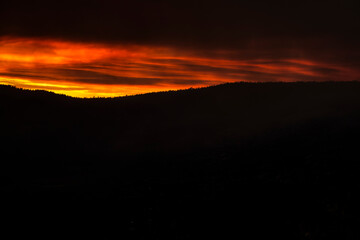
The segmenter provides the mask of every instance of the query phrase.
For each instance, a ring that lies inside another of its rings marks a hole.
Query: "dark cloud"
[[[49,1],[45,0],[29,1],[2,1],[0,8],[0,34],[4,35],[13,34],[18,35],[51,37],[89,41],[104,41],[111,42],[115,41],[146,44],[164,44],[203,47],[207,46],[220,48],[229,47],[237,48],[246,45],[251,45],[253,41],[266,43],[268,39],[276,39],[275,44],[288,47],[302,45],[302,41],[308,39],[324,39],[323,44],[334,45],[340,42],[352,43],[353,47],[359,39],[359,1],[320,0],[316,1],[305,0],[301,1],[261,1],[257,0],[233,1],[196,0],[188,1],[143,1],[135,0],[129,1],[101,0],[72,1],[68,0],[58,1]]]
[[[360,68],[360,15],[358,11],[360,4],[359,0],[317,0],[288,1],[282,0],[271,1],[251,0],[234,1],[196,0],[189,1],[183,0],[170,1],[160,0],[149,1],[141,0],[124,1],[114,0],[89,0],[73,1],[68,0],[58,1],[39,0],[31,1],[20,0],[16,1],[0,1],[0,36],[12,35],[17,36],[42,38],[47,39],[52,38],[69,41],[92,42],[108,44],[136,44],[150,46],[169,46],[180,51],[196,51],[197,56],[209,58],[221,57],[225,52],[226,58],[245,61],[267,59],[272,62],[285,59],[304,59],[350,65],[354,68]],[[146,66],[147,70],[160,71],[165,67],[153,64]],[[158,59],[160,63],[170,62],[178,65],[179,59]],[[128,64],[128,69],[144,69],[145,66]],[[210,70],[208,66],[192,66],[200,70]],[[213,72],[221,72],[223,69],[212,66]],[[113,67],[102,64],[91,68],[100,68]],[[327,69],[319,70],[318,73],[331,73]],[[227,69],[226,74],[231,74],[233,70]],[[163,76],[172,77],[163,72]]]

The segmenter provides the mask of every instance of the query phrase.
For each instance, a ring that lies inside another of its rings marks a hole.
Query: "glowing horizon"
[[[320,62],[302,58],[264,58],[250,59],[234,57],[234,53],[227,51],[209,51],[205,54],[199,51],[159,46],[148,46],[73,42],[47,39],[1,37],[0,42],[0,84],[5,84],[27,89],[40,89],[75,97],[110,97],[132,95],[153,92],[184,89],[192,87],[204,87],[224,83],[245,81],[254,82],[280,81],[284,82],[305,81],[346,81],[357,80],[360,75],[358,70],[345,66]]]

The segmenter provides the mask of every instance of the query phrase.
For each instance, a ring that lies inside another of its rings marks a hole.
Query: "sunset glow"
[[[90,43],[24,38],[18,38],[2,37],[0,41],[0,84],[7,84],[26,89],[41,89],[77,97],[108,97],[130,95],[151,92],[182,89],[193,87],[201,87],[230,82],[250,81],[255,82],[282,81],[288,82],[299,81],[348,81],[357,80],[360,76],[359,71],[350,67],[304,59],[285,58],[279,59],[266,58],[250,59],[235,57],[242,54],[223,51],[212,51],[205,54],[195,50],[156,46],[148,46]]]

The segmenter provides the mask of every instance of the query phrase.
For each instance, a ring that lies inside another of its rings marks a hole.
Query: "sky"
[[[76,97],[111,97],[215,85],[230,82],[260,82],[279,81],[283,82],[306,81],[360,81],[360,18],[358,1],[239,1],[112,1],[108,0],[66,1],[5,1],[0,2],[0,84],[8,84],[27,89],[41,89]]]

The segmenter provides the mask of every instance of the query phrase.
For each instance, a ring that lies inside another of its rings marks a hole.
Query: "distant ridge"
[[[0,90],[1,94],[12,95],[18,94],[27,95],[33,95],[52,96],[56,95],[61,96],[65,96],[71,98],[73,98],[72,97],[64,95],[65,94],[58,94],[50,91],[35,89],[28,89],[20,88],[10,85],[6,85],[0,84]]]
[[[335,82],[331,81],[327,82],[310,82],[306,81],[302,82],[298,82],[248,82],[228,83],[216,85],[205,87],[192,87],[185,89],[177,90],[173,90],[154,92],[116,97],[97,97],[83,98],[86,99],[110,99],[125,98],[129,97],[149,95],[160,94],[168,94],[175,93],[173,94],[197,91],[202,91],[208,89],[212,89],[216,88],[221,89],[234,88],[250,86],[267,86],[271,85],[278,86],[282,85],[287,86],[285,85],[291,86],[312,85],[316,86],[323,85],[334,86],[349,85],[356,86],[360,85],[360,81],[353,81]],[[63,94],[55,93],[51,91],[36,89],[31,89],[19,88],[15,86],[9,85],[0,84],[0,90],[2,94],[13,94],[17,93],[28,94],[48,95],[46,96],[54,95],[65,96],[69,98],[78,98]]]

